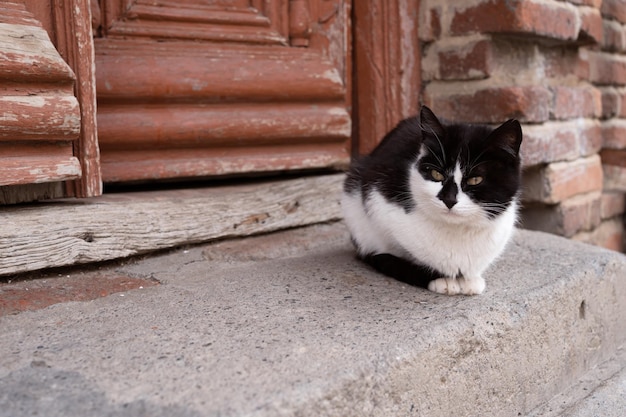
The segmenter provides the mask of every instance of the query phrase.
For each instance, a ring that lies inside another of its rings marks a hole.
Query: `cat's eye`
[[[467,181],[467,185],[474,186],[479,184],[482,183],[483,179],[484,178],[480,176],[476,176],[474,177],[470,177]]]
[[[444,179],[444,178],[443,174],[438,171],[434,169],[433,168],[430,172],[431,177],[436,181],[443,181]]]

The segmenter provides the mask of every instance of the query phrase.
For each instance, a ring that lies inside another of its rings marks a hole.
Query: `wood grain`
[[[210,241],[214,239],[250,235],[293,227],[337,220],[341,217],[339,198],[343,174],[331,175],[261,183],[249,185],[138,193],[114,194],[83,200],[66,200],[35,206],[0,208],[0,275],[4,275],[80,263],[103,261],[176,246]]]
[[[254,105],[158,105],[127,108],[120,106],[109,106],[101,108],[97,118],[100,125],[99,140],[102,150],[187,148],[191,147],[248,146],[308,143],[317,141],[321,143],[344,142],[349,138],[351,131],[351,123],[350,116],[342,105],[322,104],[256,104]]]
[[[74,87],[74,93],[78,100],[80,113],[80,135],[74,145],[74,152],[81,164],[82,178],[66,183],[68,195],[79,197],[90,197],[102,194],[102,184],[99,160],[99,152],[96,122],[96,97],[94,48],[90,17],[90,9],[91,5],[89,0],[52,0],[54,22],[56,27],[55,36],[55,44],[60,54],[73,70],[76,80]]]
[[[169,149],[166,153],[159,149],[110,151],[104,152],[101,160],[105,181],[112,183],[136,180],[144,181],[157,180],[161,178],[174,178],[211,177],[228,174],[234,175],[252,172],[272,173],[300,169],[314,169],[321,166],[337,169],[344,169],[349,163],[349,155],[343,143],[326,143],[323,148],[315,144],[298,144],[274,146],[245,146],[247,147]]]
[[[367,0],[354,2],[355,29],[354,33],[355,77],[354,83],[357,90],[355,106],[356,110],[355,129],[357,140],[353,147],[354,153],[362,154],[368,153],[376,146],[386,133],[402,119],[417,113],[419,106],[420,85],[419,44],[417,32],[419,1],[407,0]]]
[[[248,47],[205,44],[200,52],[197,45],[176,41],[161,43],[137,40],[131,43],[114,39],[96,39],[96,61],[98,98],[100,102],[119,101],[127,104],[134,102],[187,102],[200,101],[205,102],[262,101],[305,101],[342,100],[346,92],[342,75],[329,60],[318,53],[297,48],[281,48],[262,46]]]

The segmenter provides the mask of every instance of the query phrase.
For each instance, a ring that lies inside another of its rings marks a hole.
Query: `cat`
[[[442,294],[481,294],[485,288],[484,272],[501,253],[514,232],[517,221],[521,181],[521,163],[519,151],[522,140],[522,131],[519,121],[511,119],[494,129],[484,125],[452,124],[440,121],[428,107],[422,106],[419,115],[401,121],[369,155],[357,159],[352,163],[345,179],[342,200],[343,215],[359,257],[378,271],[401,281]]]

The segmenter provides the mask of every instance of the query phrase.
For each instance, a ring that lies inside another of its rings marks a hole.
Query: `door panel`
[[[98,101],[98,130],[104,181],[112,182],[238,174],[340,166],[348,163],[351,131],[350,100],[349,2],[341,0],[223,1],[186,0],[177,2],[140,0],[131,1],[101,0],[103,19],[100,29],[101,37],[96,40],[96,66]]]
[[[105,27],[108,36],[142,36],[166,39],[198,39],[220,41],[253,42],[272,44],[283,44],[287,42],[286,33],[287,23],[283,21],[285,1],[196,1],[192,0],[176,1],[162,1],[140,0],[131,1],[111,0],[105,3],[106,11]]]

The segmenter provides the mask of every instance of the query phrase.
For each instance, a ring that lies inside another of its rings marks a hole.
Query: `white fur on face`
[[[461,168],[457,162],[454,173],[454,180],[457,186],[457,202],[450,210],[437,196],[443,187],[443,183],[424,179],[416,170],[412,170],[410,174],[410,188],[418,204],[417,210],[422,211],[425,216],[432,217],[434,221],[439,221],[456,224],[471,222],[478,222],[482,223],[488,219],[484,210],[461,190],[462,175]]]

